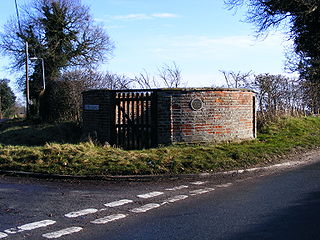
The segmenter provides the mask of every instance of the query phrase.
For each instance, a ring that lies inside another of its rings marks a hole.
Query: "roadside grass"
[[[41,146],[48,142],[63,143],[68,143],[75,144],[80,142],[81,132],[80,126],[72,122],[67,122],[56,124],[43,124],[35,122],[22,120],[20,119],[15,119],[4,123],[0,123],[0,144],[7,145]]]
[[[239,169],[256,166],[262,166],[277,162],[282,158],[290,154],[308,150],[320,146],[320,117],[308,117],[296,118],[286,117],[278,120],[261,129],[256,140],[233,143],[198,145],[177,145],[141,150],[124,150],[108,146],[101,146],[90,141],[77,143],[80,135],[76,125],[29,125],[20,121],[5,126],[0,126],[0,170],[27,171],[41,173],[75,175],[120,175],[153,174],[182,174],[206,172],[214,172],[226,170]],[[23,141],[29,142],[30,138],[34,138],[31,145]]]

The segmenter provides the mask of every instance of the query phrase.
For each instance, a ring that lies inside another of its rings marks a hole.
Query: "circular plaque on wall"
[[[197,111],[195,110],[199,110],[202,109],[203,105],[203,103],[201,99],[197,98],[193,99],[192,99],[190,103],[190,105],[191,109]]]

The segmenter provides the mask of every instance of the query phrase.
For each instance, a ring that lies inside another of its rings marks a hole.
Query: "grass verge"
[[[305,117],[303,118],[283,118],[265,127],[259,134],[256,140],[237,143],[210,145],[180,145],[143,150],[124,150],[107,146],[100,146],[90,142],[74,144],[48,143],[40,146],[7,145],[1,144],[0,149],[0,170],[12,170],[54,174],[81,175],[124,175],[147,174],[181,174],[205,172],[214,172],[226,170],[245,168],[260,165],[266,165],[280,160],[278,159],[294,152],[311,149],[320,146],[320,117]],[[14,131],[10,128],[5,128],[0,134],[0,143],[3,131]]]

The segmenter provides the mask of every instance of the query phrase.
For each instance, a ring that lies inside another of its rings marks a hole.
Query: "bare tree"
[[[314,106],[313,112],[320,112],[320,104],[316,103],[320,100],[320,92],[311,90],[318,87],[320,76],[320,30],[319,26],[320,6],[320,0],[225,0],[226,5],[232,8],[236,9],[240,6],[243,6],[247,7],[247,21],[256,25],[258,36],[265,36],[268,31],[275,28],[282,27],[285,29],[285,33],[288,37],[286,38],[292,40],[293,44],[292,50],[289,52],[287,64],[287,68],[300,73],[300,77],[304,82],[309,80],[309,83],[304,85],[306,87],[310,86],[311,88],[305,90],[311,94],[309,100],[312,101],[308,104]]]
[[[104,76],[103,81],[98,87],[100,88],[115,89],[128,89],[132,87],[132,82],[133,84],[134,80],[130,78],[125,75],[121,75],[107,72]]]
[[[114,47],[113,43],[102,27],[95,24],[88,7],[82,5],[80,0],[32,0],[29,5],[23,6],[21,14],[21,24],[17,24],[16,20],[13,17],[4,27],[4,31],[0,36],[0,43],[1,51],[12,59],[11,68],[16,71],[24,69],[25,59],[25,42],[29,42],[29,53],[30,57],[42,57],[45,61],[45,66],[46,76],[48,81],[55,80],[61,71],[79,66],[95,66],[107,59],[107,57],[112,51]]]
[[[252,75],[252,71],[251,71],[244,73],[239,72],[229,71],[220,70],[224,76],[227,86],[227,87],[232,88],[250,88],[250,86],[248,78]]]
[[[137,84],[138,84],[138,87],[142,89],[150,89],[159,87],[158,83],[156,81],[154,76],[150,76],[150,75],[144,68],[143,72],[139,73],[139,75],[134,77],[133,81]]]
[[[158,69],[160,78],[167,88],[176,88],[181,87],[182,83],[182,79],[181,72],[180,68],[177,66],[175,62],[173,62],[171,67],[170,65],[164,64],[161,69]]]
[[[158,75],[160,79],[158,79],[154,76],[151,76],[144,68],[143,72],[136,76],[135,75],[134,81],[140,88],[145,89],[160,88],[158,87],[164,86],[170,88],[174,88],[183,87],[187,84],[183,82],[182,81],[182,77],[180,68],[179,68],[175,62],[174,61],[172,65],[165,64],[160,68],[158,68]]]

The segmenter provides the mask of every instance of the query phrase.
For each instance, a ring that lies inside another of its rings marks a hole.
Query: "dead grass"
[[[21,132],[28,125],[13,126],[2,130],[0,134],[0,170],[30,171],[39,173],[81,175],[125,175],[148,174],[172,174],[210,172],[243,168],[267,164],[278,161],[279,158],[296,151],[303,151],[320,146],[320,119],[316,117],[305,117],[303,118],[286,118],[280,119],[276,122],[264,127],[256,140],[239,143],[212,145],[186,145],[172,146],[143,150],[132,150],[128,151],[108,146],[100,146],[91,142],[85,142],[76,144],[52,142],[37,146],[26,146],[21,143],[14,145],[6,145],[6,141],[1,140],[7,131],[14,135],[16,131]],[[49,133],[56,126],[42,126],[38,125],[29,127]],[[31,136],[24,135],[25,140]],[[52,135],[47,138],[52,140]]]

